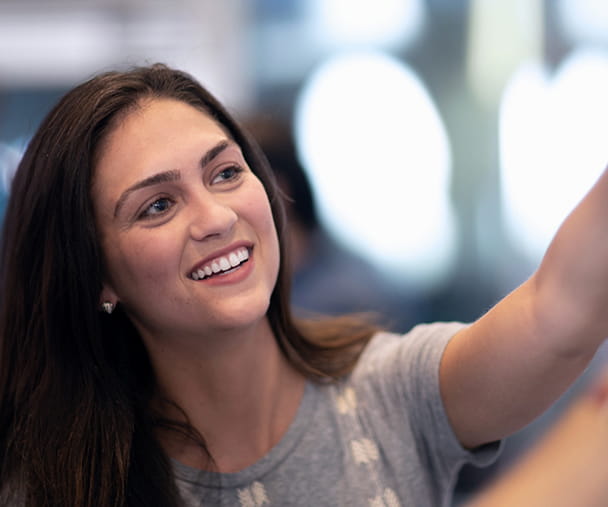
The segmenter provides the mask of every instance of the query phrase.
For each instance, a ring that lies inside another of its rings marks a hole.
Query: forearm
[[[548,407],[584,369],[608,332],[608,173],[606,172],[562,225],[536,273],[527,281],[467,329],[454,338],[445,351],[440,374],[442,394],[450,420],[463,445],[473,446],[508,435],[529,422]]]
[[[582,347],[595,346],[608,335],[608,169],[579,204],[565,220],[549,247],[535,276],[536,295],[538,320],[542,323],[546,331],[560,339],[556,344],[566,353],[573,348],[575,352]]]

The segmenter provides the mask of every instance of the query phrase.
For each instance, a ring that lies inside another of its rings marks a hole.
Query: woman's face
[[[167,99],[152,99],[125,117],[105,140],[95,169],[92,193],[106,269],[106,278],[101,298],[122,305],[144,337],[185,336],[235,330],[257,324],[264,319],[277,276],[279,264],[279,246],[268,198],[261,183],[247,165],[240,149],[214,120],[196,108],[179,101]]]

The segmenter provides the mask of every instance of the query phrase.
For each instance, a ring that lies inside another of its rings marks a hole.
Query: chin
[[[238,302],[232,301],[228,307],[217,308],[213,313],[213,327],[236,330],[240,328],[244,330],[259,324],[267,319],[267,313],[269,306],[269,299],[253,303],[249,301]]]

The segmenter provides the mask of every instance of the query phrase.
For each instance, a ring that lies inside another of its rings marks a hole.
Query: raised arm
[[[441,391],[448,415],[456,433],[463,445],[472,447],[501,438],[519,429],[545,410],[571,383],[584,369],[608,333],[608,169],[560,227],[539,268],[534,275],[468,328],[459,333],[446,348],[440,370]]]

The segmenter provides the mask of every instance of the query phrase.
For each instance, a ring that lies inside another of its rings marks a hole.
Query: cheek
[[[265,192],[262,187],[260,190],[261,195],[255,196],[250,200],[249,214],[251,222],[258,230],[259,234],[264,236],[264,239],[270,242],[269,247],[276,251],[277,258],[278,256],[278,239],[276,231],[276,227],[269,202]]]
[[[251,221],[268,232],[270,229],[275,230],[275,226],[271,208],[266,191],[261,182],[256,179],[254,184],[250,188],[248,194],[248,198],[244,200],[246,208],[246,212],[250,218]]]
[[[136,240],[131,239],[125,243],[118,242],[109,250],[108,263],[109,278],[119,296],[128,299],[129,293],[161,284],[172,270],[175,271],[174,267],[176,260],[176,241],[164,241],[162,237]]]

